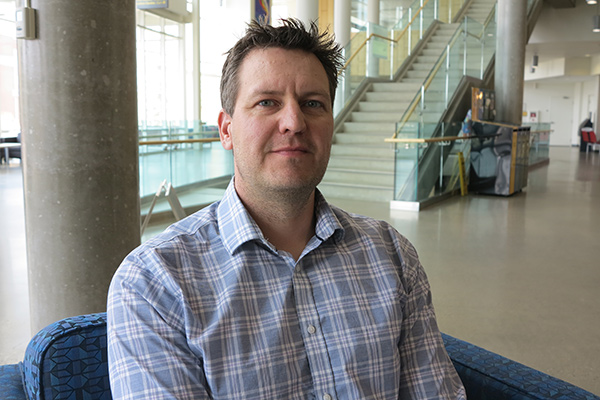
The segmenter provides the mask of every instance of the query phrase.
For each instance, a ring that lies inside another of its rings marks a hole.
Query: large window
[[[172,126],[185,127],[188,119],[186,114],[185,25],[144,11],[137,10],[137,58],[138,116],[140,129],[167,128]]]
[[[15,136],[20,131],[18,99],[18,71],[15,28],[14,18],[15,8],[14,2],[4,2],[0,1],[0,136],[4,137]]]

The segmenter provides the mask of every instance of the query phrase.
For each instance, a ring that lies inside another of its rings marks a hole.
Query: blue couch
[[[23,363],[0,366],[0,400],[32,400],[67,399],[79,400],[94,399],[111,400],[107,364],[106,315],[101,313],[68,318],[52,324],[38,333],[29,343]],[[600,400],[598,396],[570,384],[448,335],[443,336],[447,350],[465,386],[469,400],[483,399],[496,400],[504,399],[531,400],[559,399],[564,400]]]

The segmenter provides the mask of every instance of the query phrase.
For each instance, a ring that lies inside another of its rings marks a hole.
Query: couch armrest
[[[21,367],[21,364],[12,364],[10,365],[0,365],[0,399],[7,400],[26,400],[26,398],[23,386]]]
[[[561,400],[599,400],[599,397],[578,387],[484,349],[442,333],[446,349],[465,387],[468,399],[505,400],[509,399],[528,400],[546,400],[550,399]]]
[[[23,363],[23,377],[25,390],[29,399],[43,400],[59,398],[91,398],[105,400],[111,400],[108,372],[106,326],[106,313],[99,313],[67,318],[54,323],[43,329],[35,335],[27,347]]]

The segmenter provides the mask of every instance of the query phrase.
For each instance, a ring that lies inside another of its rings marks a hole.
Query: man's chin
[[[292,202],[297,201],[302,202],[308,200],[314,191],[321,179],[310,179],[312,180],[296,181],[292,182],[288,181],[271,185],[268,191],[270,195],[279,200],[287,202]]]

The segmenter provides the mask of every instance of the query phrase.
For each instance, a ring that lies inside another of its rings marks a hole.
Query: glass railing
[[[446,124],[438,122],[464,75],[483,79],[491,60],[495,53],[496,41],[496,7],[483,24],[466,17],[460,27],[450,41],[446,49],[430,73],[421,89],[402,118],[397,124],[395,138],[401,142],[395,143],[396,158],[395,173],[395,193],[394,200],[400,201],[421,202],[457,190],[458,153],[467,164],[464,178],[468,181],[468,167],[471,149],[471,140],[467,137],[458,139],[461,134],[461,122]],[[529,161],[530,165],[547,162],[550,128],[548,124],[537,124],[532,127],[530,154]],[[529,13],[539,0],[528,0]]]
[[[448,124],[423,124],[417,123],[412,127],[416,131],[422,130],[431,131],[441,128],[443,137],[431,138],[404,138],[395,144],[395,170],[394,192],[396,201],[415,202],[420,202],[455,191],[461,188],[461,179],[465,179],[463,184],[468,184],[468,167],[461,178],[460,156],[464,162],[469,160],[471,141],[468,137],[460,137],[461,121]],[[432,156],[428,160],[433,167],[426,168],[420,163],[425,152]],[[427,179],[423,179],[423,171],[428,173]]]
[[[552,130],[550,123],[525,123],[524,126],[530,126],[530,143],[529,166],[534,166],[538,164],[543,164],[549,162],[549,149],[550,135]]]
[[[416,94],[407,110],[400,120],[396,125],[395,137],[400,138],[429,138],[433,133],[442,114],[447,107],[463,76],[468,75],[481,79],[495,51],[495,8],[488,18],[486,24],[482,24],[470,18],[465,18],[450,40],[446,48],[428,75],[423,84],[420,91]],[[415,127],[420,127],[416,131]]]
[[[146,126],[138,131],[140,143],[139,153],[140,193],[142,198],[154,195],[161,184],[165,180],[179,191],[191,189],[201,185],[205,182],[221,178],[226,179],[233,175],[233,158],[231,152],[224,150],[219,141],[219,134],[216,126],[202,126],[198,130],[180,123],[172,123],[159,126]]]
[[[495,51],[495,36],[496,28],[494,7],[484,24],[466,17],[449,41],[446,48],[430,72],[402,118],[396,124],[396,131],[394,138],[405,140],[412,139],[425,140],[434,137],[440,141],[415,143],[409,146],[405,143],[396,143],[395,195],[393,200],[402,201],[421,202],[457,189],[456,184],[456,175],[449,173],[455,169],[459,151],[467,161],[470,154],[470,140],[442,140],[446,137],[459,137],[461,123],[444,124],[439,122],[462,79],[466,75],[482,79]],[[429,155],[429,166],[421,165],[422,157],[426,150]],[[431,168],[431,163],[435,163],[436,168]]]
[[[451,22],[459,11],[466,0],[415,0],[409,8],[403,10],[402,15],[396,24],[391,29],[375,24],[366,24],[363,29],[355,33],[350,42],[344,49],[344,55],[347,61],[340,75],[334,110],[335,117],[341,111],[364,81],[369,78],[376,78],[393,80],[395,74],[403,63],[412,53],[415,47],[423,37],[434,21]]]

